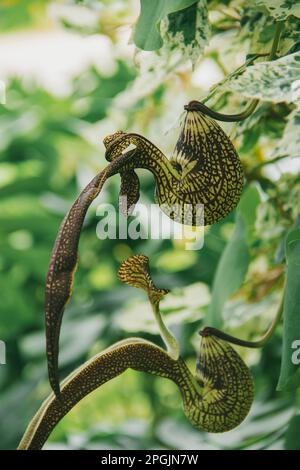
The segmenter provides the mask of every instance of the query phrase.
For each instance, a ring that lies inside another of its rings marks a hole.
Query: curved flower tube
[[[77,198],[61,224],[51,256],[46,282],[45,295],[45,316],[48,371],[51,386],[58,398],[60,391],[58,373],[59,336],[64,308],[71,295],[73,279],[77,264],[79,238],[86,213],[91,203],[98,196],[106,180],[117,173],[121,174],[120,207],[127,215],[139,198],[139,182],[135,172],[135,168],[145,168],[154,174],[156,185],[156,199],[162,210],[171,218],[187,225],[195,225],[212,224],[226,216],[238,203],[243,185],[243,173],[240,161],[230,140],[216,122],[194,111],[188,111],[173,155],[170,160],[151,142],[139,134],[118,132],[104,139],[106,149],[106,158],[110,162],[104,170],[94,177]],[[130,144],[134,144],[136,149],[124,152]]]
[[[20,450],[34,450],[41,449],[54,428],[59,422],[77,403],[94,390],[125,371],[129,368],[145,372],[172,380],[178,387],[181,393],[184,411],[187,417],[194,426],[209,432],[225,432],[235,427],[242,422],[248,413],[253,400],[253,383],[249,370],[240,357],[228,344],[211,336],[205,336],[202,340],[195,378],[191,373],[182,358],[174,360],[162,349],[154,344],[140,338],[131,338],[117,343],[94,357],[73,373],[63,381],[59,400],[53,393],[44,402],[29,425],[19,445]]]

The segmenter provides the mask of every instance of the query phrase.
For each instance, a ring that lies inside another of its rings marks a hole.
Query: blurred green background
[[[7,364],[0,367],[0,449],[15,449],[30,419],[50,390],[46,371],[43,306],[45,276],[53,243],[62,218],[79,192],[90,179],[106,165],[102,140],[105,135],[120,129],[143,133],[170,156],[178,133],[178,123],[184,105],[189,99],[205,95],[209,87],[243,62],[244,50],[232,50],[223,63],[220,42],[213,44],[194,71],[183,67],[168,75],[166,69],[152,79],[148,69],[141,74],[145,62],[138,62],[133,45],[128,42],[138,11],[138,1],[47,2],[40,0],[6,1],[0,3],[0,79],[6,83],[6,103],[0,106],[0,338],[7,344]],[[117,203],[120,180],[117,175],[108,183],[86,218],[80,244],[80,264],[76,275],[73,296],[66,310],[62,328],[60,359],[60,375],[64,377],[89,357],[122,338],[139,335],[161,344],[143,294],[119,283],[116,273],[120,264],[129,254],[143,253],[149,256],[156,284],[173,290],[162,306],[168,323],[179,340],[183,355],[193,370],[198,346],[197,332],[204,323],[211,296],[211,286],[220,257],[234,230],[234,214],[205,232],[205,245],[201,251],[186,251],[182,241],[166,240],[98,240],[96,233],[98,218],[95,210],[100,202]],[[58,425],[45,447],[49,449],[266,449],[297,448],[299,396],[295,393],[276,393],[281,351],[281,328],[262,351],[242,351],[243,356],[252,369],[256,384],[256,399],[249,416],[239,428],[223,435],[206,434],[194,429],[185,419],[178,390],[166,380],[129,371],[87,397]],[[245,337],[257,336],[265,329],[277,308],[282,269],[274,257],[284,232],[292,223],[287,219],[277,223],[277,213],[271,204],[257,232],[256,242],[251,252],[251,262],[244,285],[225,306],[225,327],[235,334]],[[287,115],[286,106],[279,104],[258,116],[242,137],[237,132],[235,141],[248,173],[265,159],[265,152],[282,134],[281,120]],[[149,173],[140,171],[143,202],[153,202],[153,179]],[[280,176],[282,170],[278,167],[257,178],[264,190],[269,190],[269,181]],[[283,203],[289,200],[290,179],[281,188]],[[300,188],[295,172],[290,175],[294,188]],[[217,102],[219,110],[225,104],[223,98]]]

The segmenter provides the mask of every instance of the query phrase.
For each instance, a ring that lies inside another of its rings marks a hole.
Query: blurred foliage
[[[256,210],[260,200],[258,191],[255,186],[249,186],[242,196],[236,212],[236,222],[235,229],[223,252],[217,268],[212,289],[212,297],[207,318],[208,323],[219,327],[222,326],[223,309],[228,298],[240,288],[245,278],[250,261],[250,253],[249,246],[252,240],[251,237],[256,216]],[[223,281],[227,278],[227,282]]]
[[[109,40],[114,52],[115,70],[108,76],[93,64],[73,78],[70,93],[63,96],[52,94],[35,78],[7,76],[6,106],[0,106],[0,338],[7,343],[7,366],[0,366],[0,445],[2,449],[15,448],[27,424],[49,390],[46,371],[43,310],[44,282],[52,246],[62,218],[81,189],[106,164],[101,140],[105,134],[121,128],[143,133],[170,155],[178,132],[178,125],[184,104],[191,99],[205,98],[214,109],[229,112],[244,104],[244,96],[229,92],[228,80],[244,72],[244,57],[269,50],[274,31],[273,22],[265,7],[240,0],[206,2],[213,36],[204,54],[201,42],[201,57],[193,72],[185,54],[175,59],[162,48],[155,52],[133,51],[130,45],[125,53],[122,33],[138,20],[137,1],[64,0],[48,3],[41,0],[1,1],[0,14],[1,32],[56,30],[62,28],[75,34],[102,34]],[[121,260],[133,253],[144,253],[150,257],[156,283],[173,291],[162,304],[167,321],[180,343],[183,356],[193,370],[199,341],[197,332],[206,321],[211,298],[219,305],[218,315],[226,331],[247,339],[256,338],[266,329],[275,313],[283,286],[286,233],[299,225],[300,184],[296,157],[300,155],[297,129],[299,108],[295,103],[278,103],[263,101],[249,119],[236,125],[224,124],[224,128],[232,137],[244,164],[247,181],[244,197],[237,211],[215,226],[205,229],[205,244],[201,251],[186,251],[181,240],[99,240],[96,235],[97,221],[96,208],[99,201],[116,204],[120,180],[115,176],[87,216],[80,244],[80,260],[71,301],[67,307],[62,330],[60,362],[61,377],[65,376],[86,359],[117,340],[137,334],[156,342],[160,340],[142,294],[119,284],[116,274]],[[193,429],[184,418],[177,389],[167,381],[129,371],[86,398],[57,426],[46,448],[125,449],[299,449],[299,390],[275,391],[280,371],[283,327],[279,327],[270,342],[260,351],[239,350],[252,369],[256,384],[256,400],[249,416],[239,428],[223,435],[210,435]],[[299,19],[289,15],[278,55],[295,54],[299,48]],[[223,78],[220,85],[209,92],[196,82],[214,66]],[[241,271],[232,273],[233,239],[249,253],[243,265],[236,262]],[[153,178],[141,171],[142,202],[153,202]]]
[[[0,27],[1,31],[7,31],[16,30],[20,28],[27,27],[32,27],[38,23],[41,23],[42,19],[45,15],[46,11],[47,3],[49,4],[49,0],[42,2],[39,0],[2,0],[0,8]]]

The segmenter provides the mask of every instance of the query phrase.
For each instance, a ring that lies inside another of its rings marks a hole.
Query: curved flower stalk
[[[130,257],[125,261],[122,264],[119,271],[119,277],[121,281],[133,287],[141,288],[146,291],[150,303],[162,337],[167,347],[168,354],[174,359],[178,359],[180,353],[177,341],[165,325],[160,312],[159,305],[162,298],[169,293],[169,290],[163,289],[158,289],[153,282],[150,274],[149,261],[148,257],[141,255],[135,255]]]
[[[179,348],[175,339],[165,326],[160,314],[155,310],[155,315],[168,352],[150,342],[139,338],[130,338],[117,343],[95,356],[66,378],[62,385],[59,398],[52,393],[44,402],[30,423],[19,445],[19,449],[41,449],[54,428],[63,417],[80,401],[94,390],[130,368],[172,380],[178,386],[181,396],[185,415],[194,426],[208,432],[225,432],[239,425],[248,414],[253,400],[253,381],[248,367],[230,345],[205,331],[201,339],[200,352],[197,362],[195,375],[192,374],[184,361],[179,355]],[[132,286],[144,289],[147,293],[151,304],[156,304],[168,291],[156,288],[150,276],[148,258],[142,255],[131,257],[122,264],[119,273],[120,279]]]
[[[71,295],[73,278],[77,266],[79,238],[86,213],[92,201],[97,197],[106,181],[115,174],[121,174],[120,206],[125,214],[129,214],[139,197],[139,181],[135,172],[135,168],[145,168],[154,174],[156,185],[156,199],[162,210],[171,218],[187,225],[213,224],[227,215],[238,203],[243,185],[243,172],[239,158],[230,140],[216,122],[196,111],[187,111],[182,130],[175,148],[174,154],[170,160],[151,142],[139,134],[119,132],[105,138],[106,158],[110,163],[102,172],[95,176],[77,198],[62,223],[52,252],[46,281],[45,298],[45,315],[48,369],[51,387],[58,397],[60,392],[58,373],[59,336],[64,308]],[[125,151],[130,144],[134,144],[136,149]],[[124,203],[124,196],[128,197]]]

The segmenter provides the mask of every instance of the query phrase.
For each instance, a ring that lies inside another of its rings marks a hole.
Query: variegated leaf
[[[299,0],[256,0],[256,4],[259,6],[265,6],[270,14],[272,16],[278,20],[285,20],[288,16],[293,15],[300,18],[300,5]]]
[[[300,99],[300,51],[293,53],[272,62],[262,62],[249,67],[240,75],[231,79],[225,86],[229,90],[239,93],[243,96],[277,103],[280,102],[295,102]]]
[[[158,49],[164,44],[160,34],[160,23],[162,19],[172,12],[177,12],[188,7],[194,3],[196,3],[196,0],[140,0],[141,6],[141,11],[135,29],[133,39],[136,45],[141,49],[150,51]]]
[[[162,23],[161,31],[165,48],[169,49],[170,52],[175,51],[179,51],[184,59],[191,60],[194,65],[208,43],[211,33],[210,23],[208,21],[207,0],[199,0],[198,2],[185,9],[175,13],[170,14]]]

